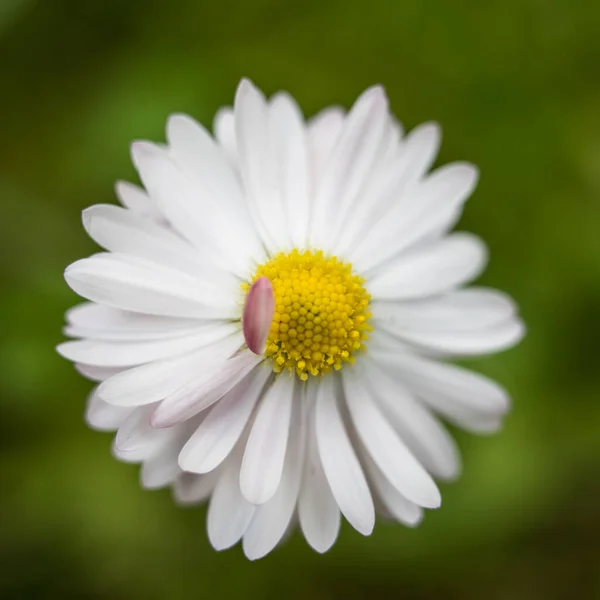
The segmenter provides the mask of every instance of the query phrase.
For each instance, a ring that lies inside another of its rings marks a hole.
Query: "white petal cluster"
[[[450,480],[460,473],[459,453],[439,417],[476,433],[497,430],[510,404],[505,390],[487,378],[447,363],[446,359],[487,354],[511,347],[525,332],[514,302],[501,292],[467,285],[482,272],[488,257],[484,243],[472,234],[450,233],[477,181],[476,167],[456,162],[429,173],[441,140],[438,125],[426,123],[405,135],[389,108],[381,87],[369,88],[348,112],[333,107],[306,121],[291,96],[281,93],[267,99],[245,79],[239,86],[233,109],[223,108],[216,116],[212,135],[188,116],[174,115],[168,121],[166,146],[136,141],[131,149],[144,189],[120,181],[115,189],[123,207],[97,204],[83,212],[86,231],[106,251],[73,263],[64,274],[70,287],[89,301],[68,311],[66,334],[74,339],[58,347],[83,375],[99,383],[88,400],[87,420],[92,428],[115,432],[114,455],[124,461],[141,463],[141,483],[148,488],[171,486],[178,503],[199,503],[209,499],[208,536],[218,551],[242,541],[245,554],[252,560],[268,554],[297,522],[309,544],[320,553],[330,548],[338,535],[341,514],[365,536],[373,530],[376,512],[413,527],[422,519],[423,509],[440,506],[440,495],[434,479]],[[371,294],[372,332],[367,350],[340,371],[302,381],[286,372],[277,376],[266,360],[246,348],[240,321],[243,299],[240,286],[273,254],[294,249],[317,249],[351,264]]]

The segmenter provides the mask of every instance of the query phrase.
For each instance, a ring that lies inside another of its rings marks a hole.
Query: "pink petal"
[[[270,280],[266,277],[261,277],[252,284],[247,296],[244,308],[242,321],[244,338],[249,349],[256,354],[262,354],[271,326],[275,309],[275,302],[272,284]]]

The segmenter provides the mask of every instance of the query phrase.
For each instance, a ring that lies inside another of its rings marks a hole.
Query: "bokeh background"
[[[594,0],[332,1],[0,0],[0,372],[0,598],[5,599],[110,599],[283,598],[524,599],[600,598],[600,4]],[[315,554],[297,533],[264,561],[248,563],[239,547],[221,554],[211,550],[205,535],[205,508],[178,509],[168,493],[140,490],[136,467],[118,463],[109,455],[110,435],[88,431],[81,417],[89,384],[55,354],[65,309],[77,301],[61,277],[66,264],[97,250],[80,227],[80,210],[91,204],[113,201],[113,180],[135,177],[127,149],[132,138],[164,139],[164,121],[170,112],[187,111],[208,126],[218,106],[230,103],[240,76],[249,76],[268,93],[289,89],[309,116],[330,103],[348,106],[362,89],[379,81],[387,87],[393,109],[408,129],[430,118],[442,123],[445,137],[439,162],[463,158],[479,164],[483,176],[459,226],[481,235],[489,244],[493,260],[481,282],[509,291],[519,301],[530,332],[519,348],[472,365],[506,385],[515,399],[504,432],[491,438],[457,434],[464,456],[464,475],[458,483],[442,486],[444,505],[415,530],[381,523],[369,539],[344,526],[338,544],[325,556]]]

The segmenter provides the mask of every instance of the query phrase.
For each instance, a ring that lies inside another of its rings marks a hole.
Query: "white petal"
[[[209,373],[217,364],[233,354],[242,345],[241,333],[217,343],[184,356],[160,361],[134,368],[118,374],[102,383],[98,388],[98,394],[103,401],[122,406],[134,406],[148,404],[159,401],[170,395],[197,376],[199,369]]]
[[[486,431],[499,421],[500,417],[509,410],[509,398],[505,390],[495,382],[483,376],[457,366],[441,363],[412,355],[397,353],[393,355],[387,354],[378,354],[374,357],[379,367],[383,368],[392,378],[396,378],[401,385],[406,385],[429,405],[452,421],[466,428],[477,431]]]
[[[162,339],[176,337],[190,333],[203,323],[195,319],[183,319],[144,314],[121,310],[93,303],[86,302],[78,305],[67,311],[66,317],[68,325],[65,329],[66,335],[100,340],[129,341]]]
[[[388,119],[386,135],[386,141],[385,150],[382,156],[382,162],[387,163],[391,162],[400,152],[403,144],[404,129],[402,123],[393,114],[389,114]]]
[[[513,317],[516,313],[515,303],[507,296],[497,291],[483,288],[468,288],[453,291],[433,298],[402,302],[373,302],[372,307],[375,327],[382,323],[386,330],[401,337],[405,331],[436,331],[440,332],[472,330],[495,326]]]
[[[286,221],[291,241],[294,247],[306,247],[308,239],[308,231],[312,190],[307,137],[303,116],[296,102],[287,93],[279,93],[271,101],[269,109],[269,119],[274,148],[274,161],[277,165],[282,201],[285,207]]]
[[[186,383],[169,396],[159,405],[152,418],[153,427],[169,427],[186,420],[204,410],[219,400],[258,365],[262,358],[255,355],[248,350],[244,350],[231,358],[213,363],[211,368],[205,370],[192,380]]]
[[[388,220],[392,210],[402,196],[406,187],[413,180],[414,174],[405,172],[408,161],[403,153],[396,148],[391,158],[378,160],[379,164],[361,194],[361,201],[357,203],[339,235],[335,248],[335,252],[343,256],[353,256],[360,250],[362,243],[370,243],[371,232],[383,219]],[[390,153],[389,149],[381,152]],[[393,137],[388,131],[388,137]]]
[[[179,464],[183,470],[198,473],[206,473],[216,468],[229,454],[239,439],[248,421],[257,402],[262,394],[264,386],[272,372],[267,368],[256,368],[217,403],[184,447],[179,457]]]
[[[343,379],[346,401],[358,435],[373,460],[396,489],[409,500],[420,506],[431,508],[439,507],[441,500],[439,491],[433,480],[398,436],[372,399],[356,369],[348,369],[343,372]]]
[[[215,137],[220,145],[227,153],[230,159],[237,160],[237,147],[235,129],[235,118],[231,107],[225,107],[218,110],[213,121],[213,130]]]
[[[332,107],[324,110],[311,119],[308,124],[308,129],[311,163],[314,183],[317,183],[325,170],[342,129],[345,116],[343,109],[336,107]]]
[[[388,105],[384,90],[378,85],[364,92],[357,100],[344,122],[343,129],[332,152],[331,157],[315,191],[315,200],[313,218],[310,231],[312,244],[327,251],[331,249],[331,244],[359,196],[382,149],[388,116]]]
[[[124,207],[141,216],[146,217],[156,222],[162,223],[166,221],[155,204],[144,190],[138,186],[125,181],[117,181],[115,185],[115,192],[118,199]]]
[[[162,451],[143,463],[140,472],[140,479],[142,487],[146,489],[159,489],[171,484],[180,476],[182,472],[177,463],[177,457],[181,447],[181,440],[174,440],[171,444],[167,445]]]
[[[134,452],[124,452],[117,448],[113,440],[111,448],[111,452],[114,458],[122,462],[133,464],[137,464],[143,462],[147,458],[148,450],[147,448],[143,448],[138,451]]]
[[[176,502],[181,505],[187,505],[200,503],[207,499],[211,494],[222,470],[219,468],[211,472],[203,475],[198,475],[182,472],[174,482],[173,489],[173,495]]]
[[[247,500],[254,504],[263,504],[274,496],[280,483],[282,474],[289,434],[292,407],[294,380],[285,374],[280,374],[266,391],[260,404],[249,437],[243,458],[240,476],[240,485],[242,493]]]
[[[244,534],[252,518],[256,507],[247,501],[241,494],[239,483],[239,474],[241,455],[241,451],[237,451],[229,458],[217,483],[211,498],[207,515],[207,529],[210,542],[215,549],[219,551],[229,548],[238,542]]]
[[[101,382],[125,370],[121,368],[105,367],[99,367],[91,365],[79,364],[75,364],[75,369],[83,376],[92,381]]]
[[[292,423],[281,481],[274,496],[267,502],[258,506],[246,531],[243,538],[243,551],[250,560],[255,560],[261,558],[273,550],[283,537],[291,522],[295,509],[301,481],[304,451],[305,433],[301,411],[304,398],[299,385],[294,389],[294,401]]]
[[[379,369],[369,366],[364,375],[369,390],[400,437],[423,466],[434,476],[447,480],[456,478],[460,474],[461,465],[458,450],[452,438],[446,430],[421,402],[417,401],[406,389]]]
[[[65,278],[70,287],[78,294],[90,300],[116,308],[132,311],[166,316],[211,319],[235,319],[239,314],[234,287],[224,288],[151,263],[117,254],[101,254],[75,262],[66,269]]]
[[[371,535],[375,521],[375,511],[368,485],[345,428],[339,410],[334,378],[327,377],[319,382],[316,405],[316,434],[319,454],[323,468],[333,495],[342,513],[354,528],[364,535]]]
[[[92,428],[101,431],[115,431],[120,427],[130,414],[132,409],[114,406],[103,401],[98,397],[94,390],[88,397],[88,400],[85,415],[86,423]]]
[[[431,167],[434,162],[440,147],[441,139],[441,129],[438,123],[432,122],[427,122],[419,125],[412,130],[405,138],[401,150],[406,163],[402,163],[402,170],[406,173],[408,178],[414,180],[420,179]]]
[[[156,430],[150,426],[150,417],[156,405],[151,405],[130,409],[129,415],[119,428],[114,441],[114,451],[117,456],[128,462],[136,462],[151,458],[163,450],[178,432],[171,430]]]
[[[168,155],[166,151],[148,143],[136,141],[132,146],[132,153],[141,178],[150,194],[173,227],[216,266],[241,276],[246,276],[249,265],[249,254],[245,253],[240,241],[232,235],[222,210],[217,205],[206,189],[202,190]]]
[[[183,473],[178,464],[177,459],[182,447],[189,437],[190,433],[199,425],[205,415],[201,415],[191,421],[164,431],[164,435],[168,437],[166,442],[161,446],[159,451],[155,452],[150,458],[145,460],[141,468],[140,477],[142,486],[147,489],[158,489],[174,483]]]
[[[503,427],[503,417],[475,414],[454,409],[449,408],[447,419],[454,422],[459,426],[473,433],[481,435],[488,435],[496,433]],[[441,415],[443,411],[438,411]],[[451,417],[449,413],[453,413]]]
[[[518,319],[510,319],[500,324],[484,329],[474,331],[430,332],[406,332],[402,334],[402,338],[423,349],[454,356],[463,356],[484,355],[507,349],[515,345],[523,338],[525,331],[524,323]]]
[[[193,188],[195,206],[201,207],[203,220],[218,230],[213,233],[216,244],[219,248],[224,242],[224,250],[251,256],[260,263],[265,257],[256,233],[250,222],[246,204],[238,173],[234,169],[225,153],[214,141],[202,125],[187,115],[174,114],[170,116],[167,125],[167,136],[170,146],[169,154],[186,175],[189,183]]]
[[[168,119],[166,132],[170,148],[170,154],[181,167],[189,173],[198,173],[206,187],[225,196],[220,200],[221,206],[237,201],[235,195],[241,193],[239,182],[225,154],[214,141],[204,127],[190,116],[183,114],[173,114]]]
[[[126,254],[148,260],[175,270],[196,276],[200,273],[209,272],[215,269],[204,261],[199,253],[171,230],[131,211],[112,205],[99,204],[88,208],[82,212],[83,223],[88,235],[102,247],[112,252]]]
[[[324,553],[332,546],[337,538],[340,527],[340,511],[327,480],[318,451],[315,427],[315,409],[312,405],[307,416],[307,435],[305,465],[298,506],[298,514],[301,527],[308,544],[319,553]]]
[[[230,323],[219,323],[197,328],[196,333],[172,339],[136,342],[116,342],[92,340],[71,341],[59,345],[56,350],[64,357],[75,362],[105,367],[127,367],[182,355],[202,347],[206,347],[235,333],[238,327]]]
[[[349,253],[349,258],[358,270],[368,271],[403,252],[431,235],[434,231],[438,233],[456,220],[456,216],[476,185],[478,171],[473,165],[466,163],[453,163],[438,169],[422,182],[414,181],[406,186],[393,203],[388,203],[388,210],[373,210],[380,220],[375,224],[372,223],[364,238]]]
[[[423,516],[423,510],[419,506],[405,498],[394,486],[382,472],[366,451],[361,455],[375,492],[385,508],[393,518],[408,526],[413,527],[419,524]]]
[[[247,193],[247,201],[251,216],[266,246],[272,251],[280,250],[291,245],[287,231],[285,214],[276,182],[276,175],[274,167],[274,150],[271,142],[268,107],[263,94],[249,81],[243,78],[238,87],[234,103],[236,136],[241,176]]]
[[[426,248],[406,254],[380,270],[368,283],[369,290],[375,300],[404,300],[420,298],[441,293],[470,281],[480,274],[487,261],[487,251],[482,241],[475,236],[464,233],[452,235]]]
[[[434,123],[426,123],[414,128],[392,155],[382,159],[378,170],[368,183],[362,201],[358,204],[341,237],[335,251],[344,255],[356,266],[361,264],[361,260],[370,258],[388,250],[389,242],[381,248],[382,226],[397,233],[403,222],[403,217],[396,213],[404,213],[403,205],[400,204],[406,191],[418,183],[431,165],[438,151],[441,133],[438,125]],[[394,234],[392,240],[397,243],[399,238]],[[378,230],[378,235],[373,235],[373,230]],[[393,138],[387,143],[393,143]]]

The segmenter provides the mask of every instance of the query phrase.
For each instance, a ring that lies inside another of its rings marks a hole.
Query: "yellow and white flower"
[[[218,551],[242,541],[245,554],[252,560],[269,553],[297,521],[310,546],[321,553],[330,548],[338,534],[341,513],[364,536],[373,532],[376,511],[412,527],[418,523],[425,508],[438,508],[441,496],[433,479],[454,479],[460,471],[459,453],[438,416],[477,433],[497,430],[510,403],[505,391],[489,379],[445,362],[449,358],[486,354],[511,347],[525,332],[512,299],[494,290],[464,286],[479,275],[488,259],[483,241],[468,233],[450,233],[477,181],[476,167],[456,162],[429,173],[440,143],[439,126],[427,123],[404,135],[380,86],[366,90],[348,113],[333,107],[306,121],[291,96],[280,92],[268,100],[246,79],[239,84],[233,109],[221,109],[214,120],[214,137],[190,117],[175,114],[167,121],[167,146],[135,141],[131,154],[145,189],[121,181],[115,190],[123,206],[96,205],[83,212],[87,233],[106,251],[69,265],[64,275],[70,287],[89,301],[68,311],[66,334],[75,339],[58,348],[87,377],[100,383],[88,398],[87,422],[98,430],[117,430],[113,451],[120,460],[142,463],[141,480],[147,489],[172,485],[175,498],[183,504],[209,501],[208,539]]]

